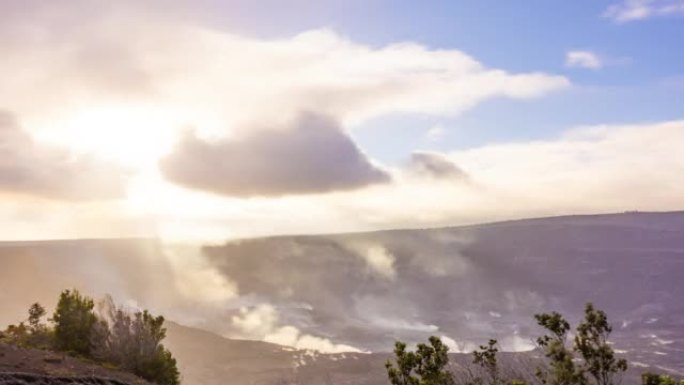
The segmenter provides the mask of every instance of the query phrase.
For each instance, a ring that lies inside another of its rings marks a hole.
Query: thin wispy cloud
[[[684,1],[680,0],[623,0],[622,2],[613,4],[606,9],[603,16],[619,23],[623,23],[642,20],[659,17],[679,15],[684,15]]]
[[[450,179],[456,181],[467,181],[468,177],[466,173],[455,164],[442,154],[433,152],[415,151],[411,156],[408,166],[409,170],[413,172],[417,175],[431,178],[444,179]]]
[[[431,142],[438,142],[442,141],[447,134],[448,132],[446,128],[442,125],[440,124],[436,124],[427,131],[425,135],[426,139]]]
[[[595,53],[590,51],[578,50],[573,50],[566,53],[565,61],[565,65],[570,68],[580,68],[594,70],[598,70],[604,67],[604,61]]]

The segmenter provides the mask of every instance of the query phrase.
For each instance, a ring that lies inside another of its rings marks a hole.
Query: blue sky
[[[268,38],[288,36],[308,29],[329,28],[355,41],[379,47],[399,41],[413,41],[434,49],[456,49],[467,53],[486,66],[513,72],[541,71],[565,76],[574,84],[571,88],[534,100],[499,99],[485,102],[455,118],[408,116],[375,119],[352,131],[355,141],[372,156],[384,162],[397,163],[404,161],[416,147],[428,150],[455,150],[491,143],[552,138],[568,128],[585,125],[635,123],[644,123],[681,118],[684,108],[684,52],[681,41],[684,36],[684,18],[679,13],[620,23],[605,16],[607,9],[619,1],[543,1],[498,1],[492,0],[462,1],[353,0],[341,2],[294,1],[299,7],[276,1],[223,4],[223,11],[215,15],[217,24],[234,32]],[[571,50],[589,51],[601,57],[605,64],[601,69],[567,68],[564,55]],[[446,131],[438,143],[426,139],[426,131],[437,125]]]

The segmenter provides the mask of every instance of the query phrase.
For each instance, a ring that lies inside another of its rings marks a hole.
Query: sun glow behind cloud
[[[58,12],[30,12],[37,17],[0,17],[0,39],[6,58],[0,65],[0,103],[36,141],[34,159],[15,148],[3,154],[10,164],[41,164],[41,168],[23,167],[41,177],[27,176],[12,168],[0,173],[0,190],[16,195],[0,203],[1,225],[12,229],[11,238],[113,236],[155,236],[172,240],[214,240],[257,235],[371,230],[381,228],[437,226],[535,215],[629,209],[667,209],[682,204],[673,177],[682,165],[670,149],[652,154],[653,163],[638,157],[637,167],[620,168],[619,164],[635,164],[634,155],[614,144],[623,140],[651,148],[678,141],[678,121],[665,126],[653,124],[602,130],[597,140],[578,141],[562,137],[539,142],[515,143],[441,154],[416,149],[409,166],[380,164],[354,142],[348,131],[371,118],[412,114],[440,117],[456,116],[488,100],[499,98],[526,99],[543,96],[572,86],[566,77],[540,72],[513,73],[486,66],[458,49],[432,49],[409,40],[375,47],[348,38],[328,29],[313,29],[275,40],[241,36],[204,25],[201,20],[180,19],[164,12],[140,12],[132,2],[118,2],[105,9],[82,7],[75,1]],[[90,194],[88,202],[74,199],[73,189],[57,197],[45,184],[53,183],[68,169],[72,185],[88,187],[98,179],[126,174],[102,185],[124,194]],[[79,167],[92,158],[111,164],[79,177]],[[614,162],[606,162],[602,151],[614,151]],[[62,169],[52,167],[55,158],[64,163]],[[651,180],[651,185],[635,183],[629,180]],[[35,183],[17,182],[16,174]]]
[[[311,30],[280,39],[261,39],[236,35],[203,25],[201,19],[180,19],[172,12],[150,12],[128,1],[97,9],[75,1],[57,9],[40,3],[9,9],[0,29],[0,36],[7,59],[0,63],[0,80],[8,86],[0,91],[0,106],[15,115],[22,128],[38,142],[68,150],[73,157],[91,156],[125,170],[124,197],[116,202],[92,202],[88,209],[81,202],[32,204],[9,210],[8,221],[33,211],[38,219],[51,207],[63,207],[60,211],[97,209],[114,218],[123,214],[134,225],[129,234],[157,236],[167,239],[223,239],[227,237],[301,231],[316,227],[321,231],[353,230],[389,225],[385,213],[358,220],[343,211],[347,200],[393,190],[388,166],[379,164],[353,142],[346,130],[370,118],[392,114],[456,115],[484,101],[495,97],[534,98],[570,85],[565,77],[542,73],[512,73],[485,66],[459,50],[434,50],[413,42],[400,42],[374,48],[326,29]],[[106,236],[108,230],[96,222],[75,226],[85,230],[81,236]],[[208,188],[239,177],[255,185],[216,189]],[[298,155],[301,165],[319,165],[304,173],[286,167]],[[316,116],[308,131],[301,131],[302,116]],[[195,151],[180,151],[190,131]],[[167,162],[162,174],[159,161],[175,154],[180,163]],[[385,188],[371,188],[372,183],[386,183]],[[54,237],[67,236],[53,229]],[[139,222],[148,226],[141,234]]]
[[[67,146],[76,152],[93,153],[105,159],[138,169],[154,165],[160,157],[170,151],[175,139],[174,127],[178,126],[182,120],[175,116],[174,111],[152,105],[134,104],[132,105],[91,105],[71,113],[56,122],[45,124],[49,129],[41,130],[42,135],[37,136],[41,139]]]

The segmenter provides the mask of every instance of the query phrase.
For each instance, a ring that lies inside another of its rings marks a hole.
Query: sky
[[[684,208],[684,155],[684,56],[680,40],[684,33],[684,0],[530,1],[338,1],[274,0],[126,1],[70,0],[61,2],[0,0],[0,217],[4,240],[118,237],[153,237],[171,241],[211,241],[276,234],[349,232],[393,228],[446,226],[524,217],[638,210],[679,210]]]

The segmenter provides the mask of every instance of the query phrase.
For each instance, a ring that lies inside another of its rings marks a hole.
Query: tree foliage
[[[535,315],[534,317],[538,324],[550,333],[537,338],[537,342],[545,356],[549,361],[548,368],[539,368],[537,371],[537,377],[543,384],[554,385],[581,385],[586,384],[586,379],[582,372],[576,367],[572,350],[566,346],[567,336],[570,329],[569,323],[558,312],[544,313]]]
[[[405,342],[397,342],[394,349],[395,357],[395,364],[388,360],[386,366],[388,376],[392,385],[452,385],[455,383],[452,373],[447,369],[448,363],[448,347],[437,337],[433,336],[429,338],[429,344],[418,344],[415,352],[407,351]]]
[[[549,360],[549,370],[538,370],[538,376],[542,382],[554,385],[586,384],[601,385],[614,385],[616,381],[627,369],[627,361],[616,357],[614,350],[608,341],[612,328],[608,321],[606,313],[601,310],[595,309],[592,303],[587,303],[585,307],[584,318],[577,328],[572,349],[566,345],[570,325],[559,313],[555,312],[535,315],[538,324],[551,333],[541,337],[537,341]],[[581,360],[574,360],[578,354]]]
[[[498,341],[494,339],[490,339],[487,345],[481,345],[478,350],[473,351],[473,363],[478,365],[483,369],[484,369],[489,379],[489,385],[497,385],[501,383],[498,365],[497,354],[499,350],[497,346]]]
[[[577,327],[575,339],[575,348],[581,355],[584,361],[583,370],[588,373],[594,380],[597,385],[613,385],[615,377],[620,375],[627,370],[627,361],[624,359],[617,359],[613,350],[608,341],[612,328],[607,319],[606,313],[600,310],[594,308],[592,304],[588,303],[585,308],[585,317],[583,322]]]
[[[585,307],[584,318],[575,331],[574,338],[570,339],[571,325],[559,312],[536,314],[533,319],[547,332],[537,339],[537,343],[546,360],[545,364],[537,369],[536,376],[543,385],[615,385],[622,374],[627,368],[627,360],[618,359],[608,340],[612,331],[605,312],[594,308],[589,302]],[[397,342],[395,346],[395,363],[388,361],[386,365],[388,376],[392,385],[415,385],[452,384],[456,383],[453,373],[448,370],[448,351],[439,338],[434,336],[429,339],[430,345],[418,344],[416,352],[407,351],[405,342]],[[508,373],[509,378],[505,378],[500,369],[497,355],[499,351],[497,341],[492,339],[473,352],[473,364],[478,365],[483,375],[470,379],[464,382],[471,385],[525,385],[525,381],[519,379],[517,375]],[[661,380],[656,374],[651,377],[644,377],[644,385],[677,385],[676,382],[668,382],[668,376]]]
[[[165,319],[161,316],[155,317],[146,310],[131,314],[116,306],[109,296],[100,305],[102,314],[100,319],[94,326],[91,340],[94,355],[97,359],[115,364],[144,378],[162,385],[175,385],[179,383],[179,374],[176,362],[171,353],[165,348],[161,342],[166,336],[166,330],[163,326]]]
[[[4,332],[0,332],[1,340],[5,342],[24,347],[47,349],[51,348],[53,343],[52,332],[41,320],[46,313],[45,309],[38,303],[34,303],[29,309],[28,313],[29,315],[26,322],[21,322],[16,325],[9,325]]]
[[[40,330],[42,325],[41,322],[41,318],[46,315],[46,311],[43,306],[36,302],[29,308],[29,315],[28,322],[33,332]]]
[[[27,342],[30,331],[24,322],[20,322],[18,325],[10,324],[2,333],[2,342],[20,346],[28,346]]]
[[[641,379],[642,377],[642,385],[684,385],[684,379],[678,381],[675,379],[667,375],[663,375],[650,372],[642,373]]]
[[[130,313],[121,308],[117,308],[110,296],[102,301],[104,310],[96,313],[94,301],[75,290],[66,290],[61,293],[52,320],[54,327],[51,328],[41,320],[46,314],[45,308],[37,302],[29,308],[27,321],[12,325],[0,334],[0,341],[26,347],[49,349],[75,354],[105,364],[113,365],[155,383],[162,385],[179,385],[180,376],[175,359],[171,353],[161,342],[166,337],[165,320],[163,316],[154,316],[146,310]]]
[[[76,353],[89,358],[91,350],[90,339],[91,331],[97,320],[93,311],[94,303],[92,299],[82,295],[76,290],[66,290],[61,293],[58,304],[52,319],[55,324],[55,342],[56,346],[59,350]]]

